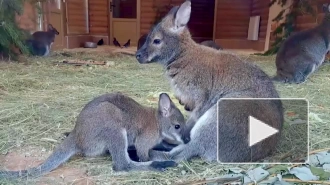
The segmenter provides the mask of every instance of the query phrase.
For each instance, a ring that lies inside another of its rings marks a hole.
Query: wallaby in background
[[[273,80],[282,82],[287,83],[294,83],[299,84],[305,82],[310,75],[318,69],[320,65],[324,62],[326,55],[329,50],[330,30],[330,20],[329,5],[323,5],[323,11],[325,12],[325,16],[322,22],[317,26],[311,29],[306,30],[290,35],[281,45],[277,54],[276,59],[276,65],[277,71],[275,76]]]
[[[139,38],[138,43],[137,50],[139,50],[145,42],[148,35],[149,34],[145,34],[143,35]]]
[[[39,176],[51,171],[69,159],[69,158],[78,153],[88,157],[92,157],[104,154],[108,152],[112,155],[113,167],[114,171],[147,170],[163,170],[167,167],[172,167],[178,165],[173,161],[163,161],[165,162],[150,161],[149,156],[149,150],[165,138],[183,143],[182,142],[180,132],[181,128],[185,122],[182,114],[166,93],[159,94],[159,98],[158,109],[147,107],[141,105],[131,98],[121,93],[113,93],[109,94],[105,94],[95,98],[86,105],[78,116],[74,129],[54,151],[46,160],[45,162],[38,166],[27,170],[17,171],[0,171],[0,178],[15,178],[23,176]],[[135,162],[130,159],[127,152],[128,146],[135,146],[139,158],[141,162]]]
[[[52,44],[54,43],[55,37],[55,36],[60,34],[59,33],[51,24],[48,24],[48,31],[37,31],[32,34],[32,38],[28,39],[26,42],[27,46],[28,46],[31,48],[32,52],[33,55],[44,56],[48,56],[50,52]]]
[[[185,143],[176,147],[168,153],[171,158],[177,161],[198,156],[209,161],[217,161],[217,101],[223,98],[278,98],[279,96],[270,78],[258,67],[241,59],[236,55],[228,52],[216,50],[196,43],[192,38],[187,26],[190,18],[191,10],[191,2],[187,0],[182,4],[171,9],[168,14],[164,17],[160,23],[153,27],[147,38],[145,44],[136,52],[136,58],[140,64],[144,64],[156,62],[161,64],[165,67],[166,75],[170,82],[173,90],[177,99],[191,111],[185,127],[183,129],[183,138]],[[274,150],[278,142],[281,131],[274,135],[249,148],[248,139],[248,115],[254,115],[258,119],[279,130],[282,128],[283,118],[282,102],[280,100],[274,101],[266,100],[259,102],[236,102],[220,101],[218,118],[219,120],[219,160],[226,162],[246,162],[259,160],[271,154]]]
[[[207,40],[202,42],[199,44],[213,48],[217,50],[223,50],[223,48],[221,47],[212,40]]]

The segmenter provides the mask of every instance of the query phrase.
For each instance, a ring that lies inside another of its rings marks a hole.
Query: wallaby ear
[[[52,25],[53,24],[48,24],[48,29],[50,30],[54,29]]]
[[[158,108],[161,114],[165,117],[169,117],[171,110],[171,106],[172,102],[169,96],[165,93],[161,93],[159,96],[159,108]]]
[[[188,23],[190,19],[191,11],[191,1],[189,0],[187,0],[182,4],[181,5],[177,11],[175,15],[174,22],[174,30],[180,30],[185,27]]]

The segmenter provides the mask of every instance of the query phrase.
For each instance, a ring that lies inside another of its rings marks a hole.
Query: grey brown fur
[[[73,130],[46,160],[46,161],[37,167],[21,171],[0,171],[0,178],[16,178],[22,176],[40,176],[56,168],[77,153],[90,157],[101,155],[107,152],[111,154],[113,162],[113,169],[117,171],[142,170],[163,170],[167,167],[176,166],[176,163],[172,161],[163,161],[165,162],[150,161],[149,154],[149,150],[162,140],[165,137],[180,142],[180,127],[184,122],[184,118],[182,114],[173,103],[167,94],[163,93],[159,96],[159,102],[158,109],[147,107],[141,105],[131,98],[120,93],[103,94],[89,102],[82,110],[77,119],[76,124]],[[135,162],[130,159],[126,150],[131,146],[135,146],[139,158],[141,162]]]
[[[56,28],[54,28],[50,23],[48,26],[48,31],[39,31],[35,32],[32,34],[32,38],[27,40],[26,43],[32,50],[32,54],[34,55],[41,56],[48,56],[50,52],[52,44],[54,43],[56,34],[57,35],[59,35],[59,33]]]
[[[217,101],[223,98],[278,98],[279,96],[270,78],[260,69],[256,66],[241,59],[237,56],[231,53],[217,50],[198,44],[192,40],[189,30],[186,26],[190,18],[191,8],[191,1],[186,1],[182,5],[172,8],[159,24],[154,27],[149,34],[144,45],[137,51],[136,56],[139,63],[144,64],[157,62],[163,65],[166,71],[166,75],[177,98],[191,113],[187,121],[187,125],[183,131],[183,136],[185,143],[176,147],[167,154],[174,160],[179,161],[197,156],[209,161],[217,161]],[[250,148],[248,146],[248,135],[247,131],[248,119],[247,115],[252,115],[259,114],[258,118],[275,128],[281,130],[283,122],[283,114],[281,101],[269,101],[239,104],[235,103],[220,102],[219,107],[219,129],[220,161],[229,162],[242,162],[257,161],[271,154],[276,146],[281,132],[270,137]],[[155,158],[162,158],[156,155]]]
[[[330,14],[327,12],[322,22],[317,26],[311,29],[306,30],[293,34],[283,42],[277,54],[276,59],[276,66],[277,70],[276,75],[273,79],[284,83],[294,83],[299,84],[305,82],[309,76],[317,70],[325,60],[326,55],[329,50],[330,30]]]
[[[138,43],[137,50],[138,50],[142,47],[145,42],[148,35],[149,34],[145,34],[143,35],[139,38]]]
[[[217,50],[221,50],[224,48],[221,47],[212,40],[207,40],[202,42],[199,44],[210,47]]]

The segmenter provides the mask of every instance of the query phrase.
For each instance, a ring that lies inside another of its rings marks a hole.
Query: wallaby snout
[[[140,47],[137,51],[135,56],[136,56],[137,61],[141,64],[151,63],[153,62],[148,55],[147,48],[147,39],[141,47],[140,45]]]
[[[188,135],[184,137],[183,135],[182,139],[185,145],[186,144],[190,142],[190,140],[191,140],[189,135]]]
[[[144,59],[141,51],[139,49],[136,53],[136,55],[135,55],[138,62],[141,64],[147,63],[145,59]]]
[[[56,28],[53,27],[52,24],[48,24],[48,30],[54,33],[54,34],[59,35],[59,33]]]

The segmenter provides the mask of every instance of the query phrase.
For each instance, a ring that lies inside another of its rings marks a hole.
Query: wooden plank
[[[91,27],[93,26],[94,27],[108,27],[108,26],[107,22],[92,22],[88,25]]]
[[[216,32],[214,37],[216,37],[213,39],[223,39],[221,38],[229,39],[233,38],[238,39],[242,38],[246,39],[247,37],[247,33],[249,24],[250,10],[250,2],[246,0],[230,0],[232,1],[219,0],[218,3],[216,20],[216,29],[215,27]]]
[[[88,11],[106,11],[106,13],[108,9],[107,5],[89,5],[88,9],[90,10]]]
[[[90,22],[106,22],[108,21],[108,17],[106,16],[100,16],[102,17],[98,16],[90,16],[89,18]],[[106,24],[108,23],[104,23]]]
[[[100,34],[108,34],[108,28],[100,27],[91,27],[89,28],[90,30],[91,35],[92,34],[97,34],[95,33]]]
[[[68,30],[70,34],[83,34],[87,33],[87,32],[86,28],[83,27],[71,26],[67,28],[69,29]]]
[[[86,16],[84,15],[85,16],[77,15],[68,15],[67,18],[68,18],[68,22],[73,23],[77,21],[81,21],[86,22]]]

